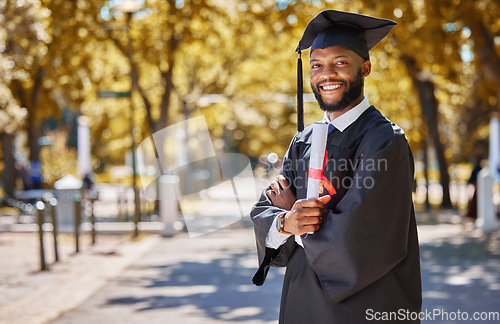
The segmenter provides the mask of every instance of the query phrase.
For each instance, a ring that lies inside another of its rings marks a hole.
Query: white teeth
[[[341,87],[341,85],[329,85],[321,87],[324,89],[322,90],[332,90],[337,89]]]

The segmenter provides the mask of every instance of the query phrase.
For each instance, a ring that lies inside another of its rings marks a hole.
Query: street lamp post
[[[131,136],[132,144],[131,142],[132,158],[133,184],[134,198],[134,232],[133,236],[137,237],[139,233],[138,228],[138,224],[140,220],[140,199],[137,187],[136,153],[136,149],[134,131],[134,108],[132,96],[135,84],[133,73],[133,63],[131,42],[130,29],[130,23],[133,14],[142,9],[143,5],[133,0],[126,0],[113,7],[127,16],[126,20],[127,44],[127,56],[130,63],[130,76],[131,80],[130,93],[130,105],[131,115],[130,119],[131,129]]]

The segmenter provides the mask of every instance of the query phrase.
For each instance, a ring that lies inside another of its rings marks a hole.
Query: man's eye
[[[334,64],[336,65],[343,65],[348,63],[345,61],[339,61]]]
[[[312,65],[313,70],[315,68],[319,68],[320,66],[320,64],[316,64]]]

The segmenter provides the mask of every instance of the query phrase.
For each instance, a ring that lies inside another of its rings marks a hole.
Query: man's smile
[[[320,85],[320,88],[325,91],[335,90],[341,87],[343,85],[341,84],[333,84],[327,83],[329,84],[324,84]]]
[[[321,85],[320,84],[320,89],[322,89],[324,91],[331,91],[336,90],[342,87],[344,85],[341,83],[325,83]]]
[[[321,83],[317,86],[318,91],[323,98],[324,102],[330,103],[337,102],[341,99],[341,95],[348,89],[346,84],[343,82],[338,80],[332,81],[325,81]]]

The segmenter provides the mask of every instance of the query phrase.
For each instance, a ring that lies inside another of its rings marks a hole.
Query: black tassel
[[[301,52],[302,51],[298,50],[298,54],[297,75],[297,83],[298,81],[297,88],[297,128],[299,132],[303,131],[304,127],[303,114],[303,80],[302,67]]]

